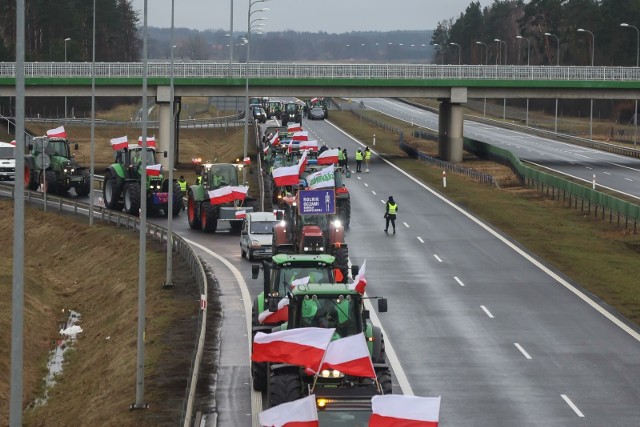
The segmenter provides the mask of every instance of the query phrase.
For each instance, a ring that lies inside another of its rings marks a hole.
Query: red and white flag
[[[318,155],[317,160],[317,164],[323,165],[324,164],[338,164],[339,149],[328,149]]]
[[[278,303],[278,308],[276,312],[272,312],[268,310],[261,312],[258,316],[258,320],[260,324],[273,324],[288,321],[288,312],[289,298],[282,298]]]
[[[320,370],[327,369],[335,369],[347,375],[370,378],[376,378],[376,374],[372,362],[364,333],[359,334],[336,340],[331,342],[328,347]]]
[[[315,97],[311,99],[310,102],[312,104],[316,103],[318,100],[318,99],[319,98]]]
[[[248,192],[249,187],[247,186],[231,186],[231,190],[233,194],[234,200],[244,200]]]
[[[280,144],[280,139],[278,133],[277,133],[273,135],[269,142],[271,146],[279,146]]]
[[[310,189],[329,188],[335,187],[335,169],[333,164],[328,166],[317,172],[309,174],[306,178],[307,184]]]
[[[235,218],[238,219],[242,219],[246,218],[246,210],[239,210],[235,212]]]
[[[307,327],[275,332],[268,334],[258,332],[255,336],[253,342],[253,349],[251,359],[256,362],[262,362],[285,363],[309,368],[317,372],[322,360],[336,328],[329,328]]]
[[[307,156],[307,152],[305,150],[302,154],[301,158],[300,158],[298,163],[299,169],[299,175],[303,173],[304,173],[305,170],[308,162]]]
[[[263,149],[263,153],[266,154],[267,154],[268,150],[269,150],[269,146],[267,144]]]
[[[154,148],[156,147],[156,143],[155,136],[151,136],[153,137],[147,137],[146,144],[147,148]],[[138,143],[141,147],[142,145],[142,137],[141,135],[138,139]]]
[[[295,141],[308,141],[308,131],[298,131],[293,133],[292,140]]]
[[[161,172],[162,165],[160,164],[156,164],[154,165],[150,165],[146,167],[146,169],[147,175],[152,176],[159,176]]]
[[[234,195],[231,186],[226,186],[218,189],[209,191],[208,193],[210,200],[211,205],[223,204],[235,201],[234,200]]]
[[[16,144],[16,140],[15,139],[11,141],[10,144],[15,146]]]
[[[369,420],[369,427],[438,427],[441,397],[420,397],[404,395],[390,395],[377,395],[372,398],[372,414]]]
[[[243,160],[243,164],[245,165],[249,165],[251,164],[251,160],[250,157],[245,157]]]
[[[302,127],[301,124],[297,123],[292,123],[287,125],[287,132],[297,132],[302,131]]]
[[[64,128],[64,126],[61,126],[54,129],[47,130],[46,134],[48,138],[56,137],[63,138],[67,138],[67,134]]]
[[[293,280],[291,284],[291,287],[294,288],[297,286],[306,285],[308,284],[310,280],[310,276],[307,276],[305,277]]]
[[[353,283],[349,284],[349,290],[355,290],[361,294],[364,294],[367,283],[365,276],[366,260],[365,260],[360,268],[358,273],[354,279]]]
[[[264,411],[259,414],[259,422],[262,427],[318,427],[319,425],[316,403],[316,398],[313,394],[304,398],[278,405]]]
[[[318,144],[317,140],[312,140],[314,141],[301,141],[299,146],[300,150],[318,151]]]
[[[299,163],[295,165],[275,168],[272,172],[272,176],[275,182],[275,186],[282,186],[295,185],[299,184],[300,167]]]
[[[110,141],[111,147],[112,145],[113,150],[120,150],[128,147],[128,141],[127,136],[121,136],[123,137],[115,138],[111,139]]]
[[[290,140],[288,145],[287,146],[287,153],[290,154],[293,152],[294,145],[294,141],[292,140]]]

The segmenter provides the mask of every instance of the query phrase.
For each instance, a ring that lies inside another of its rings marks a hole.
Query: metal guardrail
[[[178,81],[183,78],[300,78],[357,79],[422,79],[441,80],[445,79],[543,81],[597,81],[601,82],[616,81],[640,81],[640,67],[552,66],[484,65],[387,64],[339,64],[287,62],[269,62],[233,63],[202,61],[185,62],[176,60],[173,65],[174,75]],[[75,63],[67,62],[34,63],[29,61],[24,67],[25,77],[58,78],[62,79],[75,78],[90,78],[92,74],[92,63],[88,62]],[[95,75],[99,78],[142,78],[143,63],[95,63]],[[171,72],[171,61],[155,61],[147,63],[147,77],[154,78],[158,77],[169,79]],[[15,62],[1,62],[0,67],[0,77],[15,77]]]
[[[207,308],[199,310],[198,327],[198,338],[191,361],[191,372],[187,382],[181,417],[181,425],[188,427],[191,422],[200,365],[204,349],[204,342],[206,334],[206,324]],[[171,241],[173,248],[188,265],[201,295],[208,299],[207,277],[202,263],[189,244],[174,232]],[[94,218],[98,218],[102,221],[140,231],[140,223],[139,218],[124,213],[94,206]],[[56,206],[61,213],[65,209],[69,209],[78,214],[79,209],[89,210],[89,204],[62,197],[47,194],[47,206]],[[168,237],[166,228],[147,221],[146,235],[160,242],[167,242]],[[25,195],[25,202],[30,204],[34,201],[44,203],[44,193],[26,190]],[[13,201],[16,190],[12,185],[0,184],[0,188],[9,192]]]

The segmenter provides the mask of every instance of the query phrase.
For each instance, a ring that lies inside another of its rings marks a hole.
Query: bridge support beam
[[[466,88],[452,88],[451,94],[451,98],[440,99],[439,114],[439,157],[450,162],[462,162],[463,158],[463,122],[464,114],[462,104],[467,102],[467,96]]]

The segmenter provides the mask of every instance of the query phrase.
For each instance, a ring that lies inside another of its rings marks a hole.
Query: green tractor
[[[303,112],[301,107],[298,103],[294,102],[283,103],[282,110],[282,126],[286,126],[290,123],[298,123],[302,126],[302,118]]]
[[[252,310],[252,330],[254,335],[258,332],[269,333],[274,327],[282,323],[282,320],[268,318],[264,316],[268,307],[273,305],[272,300],[277,304],[291,289],[293,280],[309,277],[309,283],[333,283],[337,282],[346,283],[348,278],[343,275],[342,271],[334,267],[335,257],[328,255],[279,254],[272,257],[270,261],[263,261],[262,265],[263,275],[263,291],[254,300]],[[252,372],[253,386],[256,391],[267,391],[267,364],[262,362],[252,362],[251,368]],[[252,279],[258,279],[261,264],[252,264]],[[358,266],[352,264],[351,269],[352,278],[356,276],[359,270]]]
[[[338,398],[342,396],[388,394],[392,393],[392,379],[385,352],[384,338],[380,328],[373,325],[370,319],[369,311],[364,308],[365,297],[345,284],[328,283],[316,284],[309,284],[297,286],[287,293],[288,301],[288,321],[277,327],[273,328],[272,332],[304,327],[331,327],[336,329],[333,340],[364,333],[376,375],[376,381],[370,378],[351,376],[334,370],[320,372],[316,378],[301,367],[284,364],[267,364],[268,381],[267,388],[268,408],[308,396],[310,389],[319,397],[329,397]],[[378,298],[378,312],[387,312],[387,299]],[[272,299],[269,303],[269,311],[277,310],[276,301]]]
[[[71,153],[69,139],[56,137],[36,137],[29,146],[29,153],[25,157],[25,170],[27,174],[25,181],[29,190],[36,190],[41,184],[47,192],[65,196],[72,187],[78,196],[87,196],[90,191],[90,171],[85,167],[81,167],[74,159],[74,154]],[[78,143],[73,147],[78,151]]]
[[[120,211],[124,208],[125,213],[138,216],[141,205],[142,156],[144,155],[148,167],[156,164],[156,151],[154,147],[147,147],[144,154],[141,145],[134,144],[116,152],[116,162],[108,167],[105,172],[103,184],[103,197],[105,205],[108,209]],[[147,209],[151,212],[157,212],[161,210],[168,216],[169,194],[169,180],[164,178],[162,174],[155,176],[147,173],[146,178],[147,200]],[[173,182],[173,201],[172,212],[173,216],[178,215],[183,205],[180,186],[177,182]]]
[[[228,221],[233,232],[239,233],[244,220],[236,215],[239,211],[250,212],[259,211],[259,202],[256,198],[245,197],[244,201],[236,201],[213,205],[212,206],[209,191],[220,189],[224,187],[239,185],[239,172],[242,165],[223,163],[212,164],[208,163],[202,165],[202,178],[200,183],[190,186],[188,193],[187,210],[189,226],[193,229],[198,229],[212,233],[216,231],[218,226],[218,221]]]

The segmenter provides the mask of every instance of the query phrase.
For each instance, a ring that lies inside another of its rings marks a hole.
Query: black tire
[[[251,362],[252,385],[254,390],[261,392],[266,392],[268,387],[267,376],[267,362]]]
[[[239,234],[242,228],[243,222],[242,220],[233,220],[228,222],[230,222],[230,227],[232,232],[236,234]]]
[[[205,200],[201,204],[200,217],[201,229],[206,232],[210,233],[214,233],[217,229],[218,217],[218,208],[210,204],[210,202]]]
[[[348,248],[338,248],[334,253],[335,259],[334,266],[339,269],[342,273],[343,277],[343,283],[347,283],[349,270],[348,265]]]
[[[118,188],[117,184],[116,177],[107,172],[104,177],[103,186],[103,198],[105,205],[108,209],[122,211],[122,204],[120,200],[121,188]]]
[[[27,166],[25,166],[25,184],[29,190],[34,191],[38,189],[38,174],[35,169],[31,169]]]
[[[178,183],[174,183],[173,188],[173,203],[172,212],[174,217],[178,215],[183,208],[183,203],[181,189],[179,184]]]
[[[190,189],[188,193],[187,210],[188,222],[191,229],[195,229],[197,230],[201,229],[201,222],[198,216],[199,207],[197,203],[194,198],[193,192]]]
[[[269,391],[270,405],[271,408],[280,404],[294,401],[303,397],[302,386],[300,375],[297,373],[287,371],[281,372],[276,371],[271,375]]]
[[[83,182],[75,187],[74,188],[77,195],[83,197],[89,195],[91,187],[90,186],[90,172],[84,169],[79,172],[83,177]]]
[[[383,369],[376,372],[377,379],[381,387],[383,395],[392,394],[392,379],[391,372],[387,369]]]
[[[242,245],[240,245],[241,253],[241,258],[246,258],[247,254],[242,247]]]
[[[340,202],[340,218],[343,224],[345,229],[349,229],[350,225],[351,207],[350,198],[342,199],[344,200]]]
[[[140,211],[141,203],[141,192],[140,183],[136,182],[130,182],[125,184],[123,191],[124,207],[125,212],[131,215],[138,216]]]
[[[39,175],[39,184],[43,184],[43,191],[49,194],[57,194],[58,189],[57,189],[55,172],[51,171],[41,171]],[[46,185],[46,190],[45,188]]]
[[[249,248],[247,254],[247,258],[249,261],[253,261],[255,259],[253,253],[254,252],[250,249]]]

